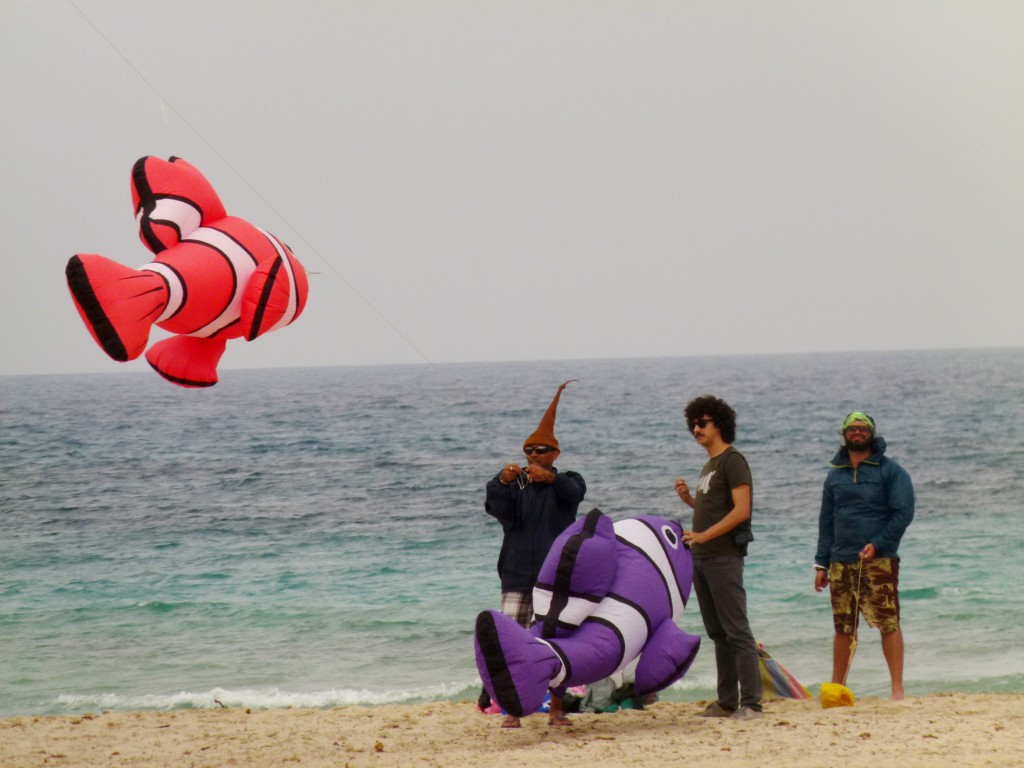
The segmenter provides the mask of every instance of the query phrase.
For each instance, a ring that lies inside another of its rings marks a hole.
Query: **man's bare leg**
[[[884,656],[888,665],[891,679],[891,700],[899,701],[904,699],[903,675],[904,643],[901,629],[881,635],[881,643]]]
[[[844,685],[848,673],[851,660],[851,650],[853,642],[853,636],[849,634],[843,634],[838,632],[834,635],[833,658],[833,666],[832,683]]]
[[[563,711],[561,697],[552,695],[550,699],[549,710],[549,725],[562,726],[570,725],[571,721],[566,717]]]

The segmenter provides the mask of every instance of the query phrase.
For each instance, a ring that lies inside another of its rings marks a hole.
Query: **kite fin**
[[[209,181],[193,166],[180,158],[172,157],[166,160],[151,155],[139,159],[133,167],[131,177],[132,199],[141,241],[153,254],[158,254],[176,245],[206,223],[222,218],[226,215],[223,205]]]
[[[304,269],[285,246],[273,236],[264,232],[277,251],[278,256],[270,261],[259,265],[247,283],[240,312],[244,338],[251,341],[264,334],[289,324],[299,316],[304,308],[308,291],[308,280]]]
[[[135,359],[140,356],[148,343],[150,328],[165,308],[168,298],[168,291],[163,278],[152,272],[136,270],[95,254],[77,254],[68,261],[65,272],[68,286],[80,316],[97,344],[114,360],[121,362]]]
[[[548,644],[535,637],[509,617],[497,611],[484,611],[477,616],[475,638],[477,667],[484,685],[493,699],[508,713],[517,717],[523,717],[540,710],[550,685],[563,669],[562,661]]]
[[[684,676],[692,664],[699,650],[701,639],[680,629],[672,620],[666,620],[661,623],[649,638],[640,655],[635,674],[635,688],[638,696],[659,691],[667,687]]]
[[[226,347],[226,340],[222,338],[201,338],[181,335],[168,338],[153,345],[146,353],[146,359],[155,371],[170,382],[186,388],[200,388],[214,386],[218,382],[217,365]]]
[[[537,621],[543,625],[542,637],[553,638],[578,628],[608,592],[616,576],[616,537],[613,521],[595,507],[585,517],[574,522],[554,541],[542,566],[533,593],[533,601]]]

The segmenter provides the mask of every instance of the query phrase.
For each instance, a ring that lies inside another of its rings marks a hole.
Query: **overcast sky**
[[[3,212],[0,374],[148,370],[143,360],[117,365],[92,341],[74,309],[62,271],[75,252],[99,253],[134,267],[150,261],[135,230],[129,184],[130,167],[141,155],[182,156],[208,176],[229,211],[281,236],[311,273],[308,309],[293,325],[252,342],[230,341],[220,368],[1022,346],[1024,338],[1024,3],[985,1],[558,2],[225,1],[1,0],[0,5],[0,200]]]

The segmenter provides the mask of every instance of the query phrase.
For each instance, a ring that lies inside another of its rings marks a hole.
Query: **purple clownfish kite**
[[[499,611],[487,610],[477,616],[475,636],[476,662],[482,681],[492,698],[509,714],[522,718],[540,709],[548,688],[560,693],[569,686],[593,683],[621,670],[639,656],[634,680],[637,696],[666,688],[686,674],[697,653],[701,638],[684,632],[676,624],[690,595],[693,570],[691,553],[682,541],[681,525],[659,517],[642,516],[614,522],[596,508],[562,532],[547,555],[534,590],[535,624],[527,631]]]

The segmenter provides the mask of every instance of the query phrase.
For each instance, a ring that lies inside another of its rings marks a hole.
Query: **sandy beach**
[[[501,729],[501,716],[478,714],[470,702],[364,707],[264,710],[229,709],[152,712],[85,713],[75,716],[12,718],[0,721],[0,765],[9,768],[45,766],[138,766],[157,767],[300,766],[364,767],[457,766],[488,768],[508,765],[655,766],[684,764],[746,766],[944,766],[1019,766],[1021,745],[1024,741],[1024,695],[947,695],[910,698],[900,703],[867,697],[853,707],[823,709],[817,701],[768,701],[762,720],[741,722],[695,717],[702,703],[660,702],[643,711],[574,715],[572,727],[549,727],[545,714],[528,717],[520,730]]]

